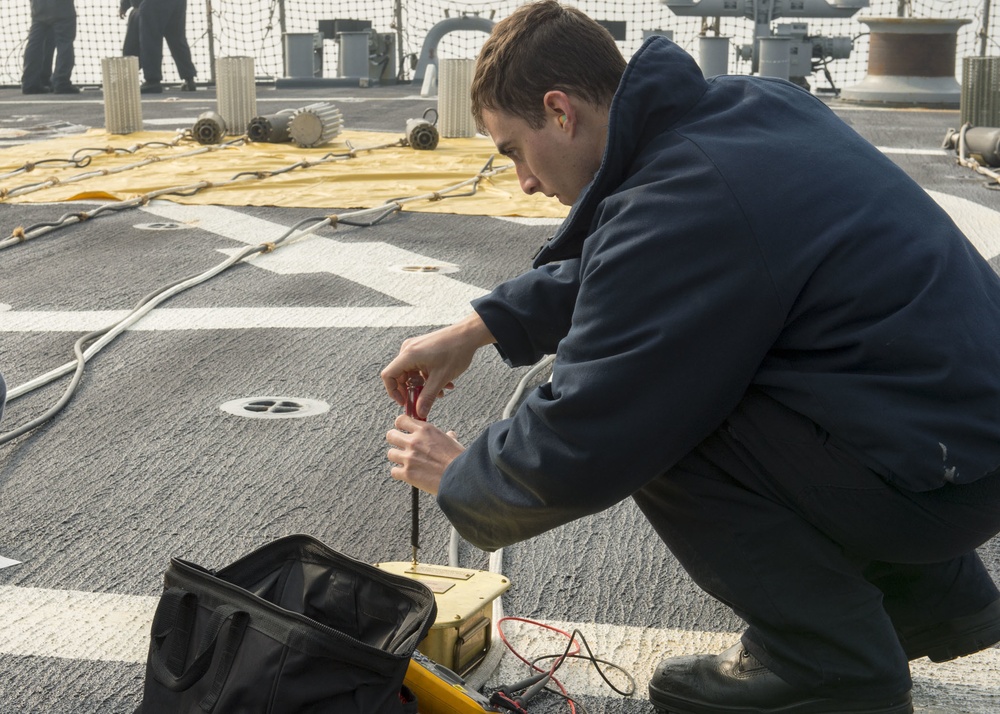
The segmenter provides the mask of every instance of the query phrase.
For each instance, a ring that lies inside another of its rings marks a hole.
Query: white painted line
[[[9,567],[20,564],[20,561],[15,560],[1,556],[0,557],[0,569]]]
[[[564,219],[558,218],[534,217],[512,217],[500,216],[496,219],[523,225],[533,226],[556,225],[561,225]]]
[[[739,641],[740,632],[712,632],[572,622],[542,621],[567,633],[579,628],[595,656],[621,666],[633,676],[637,684],[636,699],[647,698],[647,685],[658,663],[669,657],[722,652]],[[938,664],[922,659],[910,663],[914,686],[914,703],[923,706],[941,706],[952,712],[956,706],[968,714],[995,714],[1000,708],[1000,649],[992,648],[951,662]],[[503,631],[511,642],[529,661],[538,656],[561,653],[566,645],[566,638],[528,624],[512,621],[503,623]],[[572,660],[565,664],[557,676],[571,694],[613,698],[618,696],[606,684],[592,665],[584,661]],[[498,687],[524,678],[528,671],[526,665],[508,653],[488,683],[487,687]],[[625,689],[627,680],[613,670],[605,668],[604,672],[619,689]]]
[[[988,260],[1000,255],[1000,213],[994,210],[964,198],[935,191],[926,192],[944,209],[982,255]]]
[[[137,331],[205,330],[228,329],[292,329],[425,327],[450,324],[468,315],[471,309],[467,303],[462,306],[428,306],[341,308],[256,307],[236,308],[161,308],[153,311],[128,329]],[[0,315],[0,332],[80,332],[101,329],[124,318],[129,311],[67,311],[63,312],[29,311],[2,311]]]
[[[282,275],[326,272],[343,277],[408,305],[404,306],[369,307],[299,307],[159,308],[129,329],[138,330],[188,330],[278,328],[298,329],[374,327],[424,327],[450,324],[468,315],[470,301],[488,292],[444,274],[398,271],[398,265],[439,265],[452,269],[453,265],[381,242],[343,243],[316,234],[285,244],[272,253],[258,256],[248,262],[257,267]],[[200,228],[249,245],[275,239],[288,230],[286,226],[216,206],[187,206],[165,202],[156,202],[142,209],[159,217]],[[126,311],[17,311],[6,305],[0,307],[0,332],[32,332],[97,330],[124,318]],[[945,210],[987,260],[1000,255],[1000,213],[972,201],[941,192],[927,192]],[[559,219],[519,219],[559,223]],[[219,252],[232,255],[235,249],[224,249]]]
[[[343,307],[274,307],[264,306],[157,309],[132,326],[131,330],[184,330],[278,328],[426,327],[450,324],[470,314],[470,301],[488,292],[443,273],[399,271],[398,265],[437,265],[452,272],[458,266],[380,242],[344,243],[314,234],[292,239],[271,253],[256,256],[246,262],[276,274],[289,276],[327,272],[386,295],[405,306]],[[251,246],[276,239],[288,231],[286,226],[217,206],[189,206],[157,201],[142,210],[166,219],[196,227]],[[97,330],[121,320],[128,311],[22,311],[0,309],[0,332],[32,332]],[[233,256],[239,250],[226,248],[218,252]]]
[[[251,264],[278,274],[289,275],[327,272],[337,275],[411,305],[441,309],[449,305],[463,305],[466,315],[470,309],[468,302],[488,292],[441,273],[405,272],[395,270],[398,265],[439,265],[451,269],[461,267],[381,242],[340,242],[323,236],[321,230],[304,240],[292,237],[274,252],[254,257]],[[187,206],[165,202],[155,202],[143,209],[162,218],[190,225],[250,245],[255,245],[278,238],[288,230],[286,226],[218,206]],[[227,249],[219,251],[232,256],[237,250]]]
[[[141,663],[146,661],[152,617],[159,599],[154,597],[5,586],[0,586],[0,612],[4,620],[0,632],[0,653],[22,656],[40,656],[84,660]],[[668,657],[724,651],[739,640],[739,632],[713,632],[546,620],[541,622],[568,632],[580,629],[596,656],[615,663],[631,673],[637,684],[636,699],[646,699],[646,686],[658,662]],[[914,696],[924,705],[955,705],[957,691],[987,698],[995,706],[1000,697],[1000,650],[993,648],[949,663],[935,664],[923,659],[910,664],[915,683]],[[547,654],[561,653],[566,639],[526,623],[511,621],[502,624],[507,639],[528,659]],[[568,661],[557,675],[573,696],[616,697],[593,667],[583,661]],[[508,652],[487,686],[494,687],[517,681],[526,676],[526,666]],[[621,690],[627,682],[612,669],[604,672]],[[988,702],[981,708],[965,708],[961,710],[993,714]]]
[[[930,156],[943,156],[953,153],[943,149],[914,149],[902,148],[880,147],[875,147],[881,152],[888,155],[907,155]]]
[[[0,653],[24,656],[40,656],[85,660],[145,662],[149,643],[150,626],[158,598],[62,590],[0,586],[0,610],[2,621],[0,628]]]

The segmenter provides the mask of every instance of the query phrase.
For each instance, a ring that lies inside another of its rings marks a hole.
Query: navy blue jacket
[[[809,93],[783,80],[722,76],[706,81],[690,56],[665,38],[651,38],[631,61],[611,106],[608,143],[600,169],[528,272],[473,303],[510,365],[524,365],[555,352],[552,381],[533,392],[510,419],[495,423],[447,468],[437,501],[461,534],[480,548],[502,547],[617,503],[663,473],[722,424],[751,384],[820,425],[866,465],[902,488],[919,491],[972,481],[1000,468],[1000,279],[943,211],[918,185]]]

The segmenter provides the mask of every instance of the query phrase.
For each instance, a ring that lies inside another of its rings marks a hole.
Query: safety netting
[[[263,80],[285,77],[288,66],[289,36],[312,33],[322,35],[316,52],[322,77],[338,77],[338,46],[331,29],[351,26],[331,24],[332,20],[354,20],[368,23],[375,32],[390,35],[396,80],[411,81],[428,34],[440,23],[451,18],[478,17],[497,22],[523,3],[516,0],[469,2],[445,0],[188,0],[187,35],[201,82],[210,80],[216,57],[253,56],[257,76]],[[958,32],[956,72],[961,72],[961,57],[1000,54],[1000,38],[989,18],[989,0],[903,0],[873,0],[852,17],[833,19],[798,17],[781,19],[783,7],[802,0],[773,0],[775,24],[786,22],[806,23],[809,37],[849,38],[854,46],[849,57],[829,62],[829,75],[818,72],[808,80],[816,87],[843,87],[860,81],[866,75],[868,47],[866,17],[894,17],[902,13],[917,18],[960,18],[970,20]],[[715,22],[712,32],[731,38],[730,73],[750,74],[751,62],[742,58],[740,48],[753,42],[754,22],[744,17],[709,18],[677,16],[662,0],[582,0],[570,3],[597,20],[613,25],[620,37],[619,44],[626,58],[636,51],[649,31],[669,31],[677,43],[694,54],[706,25]],[[76,0],[78,19],[74,81],[79,84],[101,83],[101,58],[120,55],[126,24],[119,16],[116,0]],[[4,3],[5,29],[0,35],[0,84],[17,85],[20,81],[24,47],[30,24],[29,2]],[[438,58],[475,58],[486,34],[477,30],[455,30],[444,35],[434,48]],[[166,52],[163,77],[167,82],[180,80]],[[732,7],[753,7],[753,0],[732,0]]]

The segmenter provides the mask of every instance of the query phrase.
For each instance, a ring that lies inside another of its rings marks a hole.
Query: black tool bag
[[[436,608],[433,592],[420,582],[386,572],[338,553],[310,537],[297,534],[270,543],[216,572],[173,557],[165,575],[165,588],[153,619],[141,714],[185,714],[189,712],[227,714],[403,714],[417,709],[412,697],[401,691],[410,657],[435,620]]]

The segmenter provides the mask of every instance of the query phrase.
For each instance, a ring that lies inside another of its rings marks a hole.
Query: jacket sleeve
[[[689,173],[680,187],[627,187],[603,202],[577,268],[579,282],[568,332],[558,344],[551,381],[530,393],[512,418],[492,425],[445,471],[438,496],[439,505],[464,538],[480,548],[496,549],[614,505],[669,468],[717,428],[736,406],[782,326],[784,314],[763,258],[737,204],[710,168],[697,175]],[[540,346],[524,338],[512,341],[526,347],[523,357]],[[524,325],[545,319],[539,311],[530,320],[518,317],[514,322]]]
[[[496,346],[505,362],[513,367],[534,364],[544,355],[555,353],[557,344],[568,332],[579,287],[580,260],[574,259],[542,266],[500,285],[489,294],[471,303],[497,341]]]

